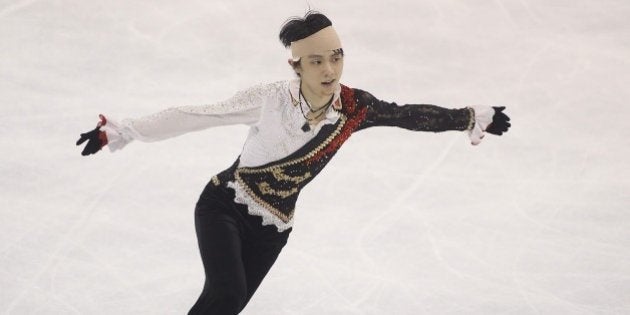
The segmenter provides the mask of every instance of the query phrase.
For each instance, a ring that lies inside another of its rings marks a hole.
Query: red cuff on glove
[[[102,147],[108,144],[108,139],[106,133],[104,131],[100,131],[99,134],[99,139]]]
[[[104,131],[100,131],[99,134],[99,139],[101,143],[101,147],[102,147],[108,144],[108,139],[106,134]],[[107,121],[106,117],[102,114],[99,114],[99,117],[100,121],[99,121],[97,126],[100,127],[105,126],[107,122]]]

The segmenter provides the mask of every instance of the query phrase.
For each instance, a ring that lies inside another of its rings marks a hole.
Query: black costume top
[[[255,202],[286,224],[292,221],[299,192],[322,170],[352,133],[372,126],[396,126],[411,130],[437,132],[451,130],[470,130],[474,124],[474,113],[471,108],[455,109],[448,109],[432,105],[409,105],[399,106],[395,103],[390,103],[379,100],[366,91],[341,85],[339,118],[335,124],[324,125],[316,136],[295,152],[281,159],[257,167],[239,167],[239,159],[229,168],[212,178],[213,185],[226,185],[231,182],[237,182]]]

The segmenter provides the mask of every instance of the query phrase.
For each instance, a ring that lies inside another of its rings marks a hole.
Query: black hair
[[[279,34],[279,39],[285,48],[290,48],[291,43],[305,38],[329,26],[332,26],[332,22],[323,14],[313,10],[309,10],[304,17],[293,17],[288,19],[283,25]]]

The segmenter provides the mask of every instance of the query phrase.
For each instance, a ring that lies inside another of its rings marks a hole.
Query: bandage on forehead
[[[303,39],[291,43],[291,51],[293,60],[296,61],[303,57],[313,54],[325,51],[334,50],[342,48],[340,40],[336,32],[332,26],[329,26]]]

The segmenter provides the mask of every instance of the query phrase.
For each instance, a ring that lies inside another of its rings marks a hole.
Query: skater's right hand
[[[85,156],[96,153],[104,147],[108,142],[107,136],[105,132],[100,130],[100,127],[106,125],[107,120],[103,114],[99,115],[100,120],[97,125],[96,128],[88,132],[80,134],[80,138],[76,143],[77,147],[83,143],[83,142],[88,141],[86,145],[81,153],[81,155]]]

